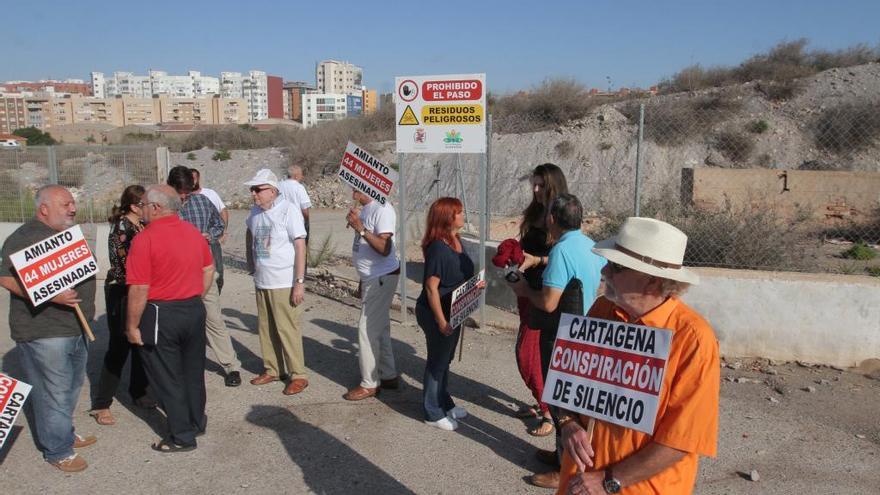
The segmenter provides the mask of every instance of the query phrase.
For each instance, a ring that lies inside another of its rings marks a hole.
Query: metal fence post
[[[400,194],[399,207],[400,230],[399,239],[400,242],[398,247],[400,259],[400,281],[401,321],[402,325],[407,325],[408,316],[407,313],[407,261],[406,257],[407,245],[407,239],[406,193],[405,164],[405,154],[399,154],[398,168],[399,196]]]
[[[49,175],[48,180],[50,184],[58,184],[59,179],[58,168],[56,157],[55,146],[48,146],[46,149],[46,156]]]
[[[489,238],[491,233],[490,214],[490,196],[489,192],[491,177],[491,147],[492,125],[492,116],[489,114],[487,122],[487,142],[486,151],[483,157],[483,165],[480,171],[480,206],[482,210],[480,220],[480,251],[479,256],[480,268],[486,270],[486,243]],[[486,294],[486,290],[481,292],[480,310],[479,316],[481,325],[486,325],[485,314]]]
[[[640,193],[641,171],[641,161],[642,159],[641,150],[643,142],[644,121],[645,105],[640,103],[639,118],[638,139],[636,153],[635,175],[634,196],[634,216],[640,216]]]

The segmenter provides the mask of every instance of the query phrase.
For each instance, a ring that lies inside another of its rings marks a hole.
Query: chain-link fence
[[[59,146],[32,146],[25,149],[0,150],[0,221],[19,222],[32,218],[34,212],[34,194],[39,187],[48,184],[60,184],[70,189],[76,198],[78,207],[77,217],[80,222],[99,222],[107,218],[113,205],[118,199],[123,189],[129,184],[148,184],[156,182],[158,177],[157,154],[155,147],[133,146],[88,146],[63,145]]]
[[[667,221],[681,228],[690,237],[685,263],[692,266],[880,275],[880,171],[880,103],[865,100],[858,103],[823,100],[821,107],[802,102],[786,106],[778,101],[721,94],[683,97],[679,95],[602,106],[583,119],[546,132],[493,135],[488,193],[492,223],[490,238],[500,239],[517,236],[520,213],[532,197],[528,181],[532,168],[544,162],[557,163],[566,173],[569,190],[580,198],[585,208],[585,231],[598,240],[613,234],[625,217],[638,213]],[[466,201],[473,225],[478,225],[479,177],[480,156],[414,155],[407,158],[407,215],[418,217],[438,195],[456,196]]]

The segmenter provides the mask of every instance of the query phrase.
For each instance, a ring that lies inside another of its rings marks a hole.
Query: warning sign
[[[465,75],[413,76],[396,78],[396,151],[400,153],[486,153],[486,97],[485,74],[463,74]],[[420,126],[415,132],[411,126]]]
[[[412,109],[408,104],[406,109],[400,119],[398,125],[418,125],[419,123],[418,119]]]
[[[4,374],[0,373],[0,450],[10,435],[15,421],[21,412],[24,404],[32,388],[29,384],[22,382]]]
[[[98,266],[79,226],[77,225],[10,255],[10,259],[32,303],[37,306],[50,300],[60,293],[97,274]]]
[[[386,204],[392,188],[398,177],[397,172],[384,164],[364,150],[353,143],[349,142],[344,153],[338,175],[341,180],[352,188],[365,194],[377,201],[382,205]]]
[[[421,112],[422,120],[425,125],[445,125],[449,124],[470,125],[480,125],[483,121],[483,107],[480,105],[427,105],[422,107]]]
[[[654,426],[672,338],[670,330],[563,313],[559,325],[542,398],[545,402],[604,421],[650,434],[654,433]]]

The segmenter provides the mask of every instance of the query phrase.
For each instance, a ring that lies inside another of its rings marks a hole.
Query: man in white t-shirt
[[[300,210],[279,195],[277,176],[268,169],[260,169],[254,178],[245,183],[250,189],[254,204],[247,219],[246,254],[248,266],[254,277],[258,317],[258,330],[265,372],[250,381],[255,385],[262,385],[283,379],[286,374],[292,379],[282,392],[287,396],[301,392],[308,386],[299,321],[304,294],[305,247],[305,230]]]
[[[209,188],[201,187],[200,180],[200,173],[198,169],[194,168],[189,168],[190,171],[193,177],[193,194],[201,194],[207,197],[217,210],[224,225],[224,231],[218,240],[222,244],[225,240],[228,227],[229,215],[225,204],[219,195],[215,190]]]
[[[288,179],[281,182],[279,189],[282,196],[288,201],[297,206],[300,210],[304,219],[305,228],[308,236],[309,226],[309,211],[311,206],[311,202],[308,194],[302,183],[303,175],[302,168],[297,165],[291,165],[288,169]]]
[[[377,395],[381,388],[396,389],[400,386],[394,359],[390,333],[390,307],[398,283],[400,264],[392,240],[396,227],[396,213],[390,204],[381,205],[365,194],[353,189],[352,197],[355,202],[347,217],[348,224],[355,230],[352,252],[352,259],[360,278],[359,289],[362,305],[358,327],[359,361],[362,378],[360,385],[348,391],[343,397],[347,400],[360,400]]]

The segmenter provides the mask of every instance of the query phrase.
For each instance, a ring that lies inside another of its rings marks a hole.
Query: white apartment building
[[[305,128],[325,122],[346,118],[347,112],[346,95],[341,93],[334,94],[314,93],[302,94],[302,117],[303,127]]]
[[[242,98],[242,88],[243,78],[241,72],[220,72],[220,93],[222,98]]]
[[[333,60],[326,60],[319,63],[316,69],[316,85],[318,93],[329,94],[340,94],[356,96],[360,96],[362,89],[363,69],[348,62],[337,61]]]
[[[94,96],[99,97],[131,96],[141,98],[149,98],[155,95],[166,95],[177,98],[194,98],[219,94],[220,83],[218,78],[209,76],[203,76],[197,71],[189,71],[187,75],[169,75],[166,71],[150,70],[147,76],[136,75],[130,72],[114,72],[113,77],[105,78],[102,72],[91,72],[91,79]]]
[[[91,77],[92,93],[94,97],[101,98],[106,98],[106,82],[104,74],[100,72],[92,72]]]
[[[262,71],[249,71],[248,77],[242,79],[242,98],[248,103],[251,122],[268,119],[268,78],[266,73]]]

